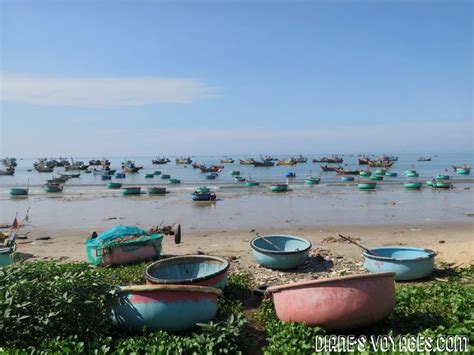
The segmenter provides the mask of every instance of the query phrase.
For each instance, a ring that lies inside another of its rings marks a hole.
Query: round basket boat
[[[246,186],[252,187],[250,186],[259,186],[260,182],[256,181],[250,181],[248,180],[245,182]]]
[[[427,182],[426,180],[426,185],[429,186],[433,186],[433,181],[432,180],[428,180]]]
[[[436,180],[450,180],[450,176],[448,175],[439,174],[435,177],[433,178]]]
[[[381,175],[372,175],[370,178],[370,180],[374,181],[378,181],[383,180],[383,176]]]
[[[358,184],[358,188],[361,190],[374,190],[376,187],[376,183],[371,181],[367,181],[365,182],[359,182]]]
[[[166,187],[155,186],[153,187],[148,188],[148,193],[152,195],[155,194],[166,194]]]
[[[420,189],[422,186],[422,182],[414,181],[408,181],[404,183],[404,187],[407,189]]]
[[[236,170],[232,170],[234,171],[231,171],[230,175],[235,176],[236,176],[240,175],[240,171]]]
[[[272,184],[270,187],[271,191],[274,192],[284,192],[288,191],[288,184]]]
[[[116,182],[109,182],[107,185],[108,188],[111,189],[118,189],[122,187],[122,183]]]
[[[408,177],[417,177],[420,175],[414,170],[408,170],[406,171],[405,172],[405,176]]]
[[[27,188],[10,188],[9,192],[11,196],[21,196],[28,195],[29,189]]]
[[[374,174],[378,176],[384,176],[386,172],[386,170],[384,169],[377,169]]]
[[[152,173],[157,176],[157,175],[161,175],[161,171],[157,170],[156,170]]]
[[[227,276],[230,265],[228,261],[220,257],[200,255],[191,255],[187,256],[182,256],[165,259],[155,262],[147,266],[145,270],[145,277],[147,284],[176,284],[206,286],[220,288],[224,288],[227,282]]]
[[[397,177],[397,173],[393,172],[387,172],[386,171],[385,176],[390,177]]]
[[[443,189],[447,189],[451,188],[452,184],[448,181],[443,181],[435,180],[437,181],[433,181],[431,186],[434,188]]]
[[[371,176],[371,172],[368,170],[363,170],[359,172],[359,175],[364,177]]]
[[[393,247],[382,247],[369,250],[378,255],[374,255],[366,251],[362,252],[365,259],[364,263],[364,267],[371,272],[391,272],[395,273],[394,280],[413,280],[425,277],[432,273],[434,265],[434,259],[436,252],[426,249],[411,247],[401,247],[395,246]]]
[[[143,176],[148,179],[154,178],[155,174],[153,173],[147,173]]]
[[[101,180],[105,181],[106,180],[110,180],[112,179],[112,175],[106,174],[102,175],[101,176]]]
[[[354,176],[342,176],[341,179],[343,181],[354,181],[355,177],[354,179]]]
[[[161,179],[166,180],[166,179],[170,179],[171,176],[168,174],[162,174],[160,177]]]
[[[209,193],[211,191],[209,187],[203,186],[199,187],[198,186],[195,190],[195,192],[200,193]]]
[[[180,184],[181,182],[181,180],[179,179],[174,178],[170,178],[169,181],[170,184]]]
[[[308,241],[300,237],[285,235],[268,235],[266,236],[260,236],[254,239],[250,242],[252,250],[252,253],[257,263],[268,268],[275,269],[291,269],[296,268],[304,262],[308,257],[312,244]]]
[[[303,323],[309,326],[318,326],[328,330],[348,329],[371,325],[389,316],[395,307],[395,284],[393,278],[394,273],[378,273],[376,274],[366,274],[298,282],[280,286],[271,287],[266,291],[272,298],[277,316],[281,321]]]
[[[311,178],[307,178],[305,181],[305,184],[308,185],[316,185],[320,183],[320,178],[312,177]]]
[[[456,170],[457,174],[462,175],[469,175],[470,173],[470,168],[457,168]]]
[[[110,306],[110,315],[114,324],[126,330],[141,331],[145,328],[151,331],[163,330],[170,332],[180,332],[194,329],[198,323],[205,323],[211,321],[215,316],[217,309],[217,299],[223,292],[219,289],[210,287],[181,285],[138,285],[136,286],[117,287]]]
[[[122,191],[123,195],[137,195],[141,193],[141,187],[122,187]]]

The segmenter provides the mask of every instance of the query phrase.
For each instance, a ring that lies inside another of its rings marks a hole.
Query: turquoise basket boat
[[[250,242],[253,256],[258,264],[271,269],[292,269],[296,268],[304,262],[308,257],[312,244],[308,241],[299,237],[284,235],[269,235],[265,236],[259,236]]]
[[[383,176],[381,175],[374,175],[370,177],[370,180],[374,181],[378,181],[383,180]]]
[[[140,332],[144,329],[152,331],[164,330],[170,332],[181,332],[191,330],[201,323],[206,323],[214,319],[217,309],[218,297],[222,295],[222,291],[216,288],[201,286],[175,285],[139,285],[135,286],[117,287],[111,305],[110,313],[112,321],[115,325],[124,329]]]
[[[28,195],[29,189],[27,188],[10,188],[9,192],[11,196],[21,196]]]
[[[122,187],[122,191],[123,195],[137,195],[141,194],[141,187]]]
[[[256,181],[250,181],[248,180],[245,182],[246,186],[252,187],[250,186],[259,186],[260,182]]]
[[[1,267],[9,265],[13,262],[13,257],[14,249],[9,247],[2,247],[4,248],[0,248],[0,267]]]
[[[48,193],[58,193],[63,191],[63,187],[60,185],[58,185],[48,184],[44,186],[44,190]]]
[[[405,172],[405,176],[408,177],[417,177],[420,175],[414,170],[408,170],[406,171]]]
[[[209,193],[211,191],[209,187],[203,186],[199,187],[198,186],[195,190],[195,192],[200,193]]]
[[[390,177],[397,177],[398,174],[394,172],[387,172],[386,171],[385,176]]]
[[[306,179],[305,182],[306,185],[316,185],[320,183],[320,179],[315,177],[310,177]]]
[[[171,176],[168,174],[162,174],[160,177],[161,179],[166,180],[166,179],[170,179]]]
[[[386,172],[386,170],[384,169],[377,169],[374,174],[378,176],[384,176]]]
[[[426,185],[432,187],[433,185],[433,181],[432,180],[428,180],[427,182],[426,180]]]
[[[355,180],[354,176],[343,176],[342,175],[341,180],[344,181],[348,182],[353,181]]]
[[[181,182],[181,180],[179,179],[174,178],[170,178],[169,180],[170,184],[180,184]]]
[[[147,266],[145,270],[145,277],[147,284],[177,284],[184,285],[205,286],[219,288],[223,289],[227,283],[227,276],[230,265],[228,261],[220,257],[200,255],[189,255],[169,258],[155,262]]]
[[[151,173],[146,173],[144,176],[145,178],[150,179],[155,177],[155,174]]]
[[[359,182],[358,184],[358,188],[361,190],[374,190],[376,187],[376,183],[374,182]]]
[[[288,184],[272,184],[270,187],[271,191],[274,192],[284,192],[288,191]]]
[[[441,189],[448,189],[452,187],[452,184],[448,181],[440,181],[437,180],[433,181],[431,186],[434,188]]]
[[[433,272],[435,252],[431,250],[411,247],[395,247],[382,247],[369,250],[378,255],[374,255],[365,251],[363,253],[364,259],[364,267],[371,272],[375,273],[384,272],[395,272],[394,280],[413,280],[423,278],[430,275]]]
[[[371,176],[371,172],[367,170],[363,170],[359,172],[359,175],[365,177]]]
[[[420,189],[422,186],[422,182],[414,182],[408,181],[404,183],[404,187],[407,189]]]
[[[450,176],[449,175],[445,175],[439,174],[435,177],[433,178],[436,180],[450,180]]]
[[[470,173],[470,168],[457,168],[456,170],[457,174],[462,175],[469,175]]]
[[[111,189],[120,189],[122,187],[122,183],[116,182],[109,182],[107,185],[108,188]]]
[[[151,195],[155,195],[160,194],[158,195],[166,194],[166,189],[165,187],[156,186],[148,188],[148,193]]]

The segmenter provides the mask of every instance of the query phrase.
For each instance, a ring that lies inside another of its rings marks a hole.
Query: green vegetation
[[[322,328],[313,328],[300,324],[283,323],[276,317],[271,300],[264,300],[259,306],[255,317],[248,315],[249,297],[254,301],[249,275],[243,274],[231,276],[219,304],[217,316],[213,322],[201,325],[195,331],[177,335],[160,331],[151,333],[127,334],[113,327],[107,315],[107,306],[111,288],[118,283],[122,285],[143,283],[143,271],[145,264],[101,269],[82,263],[32,262],[0,268],[0,352],[17,353],[81,353],[114,354],[145,353],[170,354],[255,352],[257,344],[249,333],[249,329],[263,329],[263,338],[258,345],[264,345],[264,352],[269,354],[294,353],[310,353],[314,351],[314,340],[316,335],[334,334],[375,335],[469,335],[470,343],[474,345],[474,289],[472,285],[474,267],[460,270],[450,270],[422,283],[397,284],[397,305],[390,317],[374,326],[347,332],[327,333]]]

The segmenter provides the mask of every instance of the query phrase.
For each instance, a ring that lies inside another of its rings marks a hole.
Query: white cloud
[[[216,95],[216,89],[206,85],[198,80],[187,78],[135,77],[116,77],[102,78],[92,77],[88,78],[32,76],[28,75],[3,74],[0,78],[0,100],[5,101],[31,104],[56,106],[60,105],[80,107],[94,107],[131,106],[164,103],[187,104]]]

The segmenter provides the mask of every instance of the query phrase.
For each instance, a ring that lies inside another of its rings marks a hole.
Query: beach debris
[[[439,240],[438,243],[443,244],[445,243],[445,240]]]
[[[34,239],[36,240],[50,240],[51,238],[51,236],[46,236],[44,237],[38,237]]]

